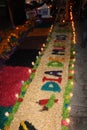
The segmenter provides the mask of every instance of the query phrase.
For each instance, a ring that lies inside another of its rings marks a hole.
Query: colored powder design
[[[64,53],[64,50],[58,50],[54,49],[56,50],[52,50],[52,54],[59,55],[64,55],[65,51]]]
[[[64,43],[59,42],[55,41],[53,45],[53,47],[60,47],[65,48],[65,47]]]
[[[65,58],[53,57],[49,57],[49,61],[57,61],[64,62],[65,60]]]
[[[44,106],[48,103],[49,99],[42,99],[36,102],[37,103],[42,106]],[[54,103],[58,103],[58,99],[56,99],[55,98]]]
[[[55,95],[53,93],[50,98],[46,104],[42,109],[41,111],[47,111],[51,108],[52,108],[55,103]]]
[[[56,35],[56,40],[66,40],[67,36],[65,35]]]
[[[55,82],[47,82],[42,86],[41,90],[46,91],[61,92],[61,89],[59,85]]]
[[[27,121],[23,121],[20,123],[19,130],[36,130],[36,129],[32,124]]]
[[[55,95],[54,94],[52,95],[51,96],[48,102],[45,106],[46,107],[49,109],[50,108],[54,105],[55,101]]]
[[[56,48],[51,51],[60,52],[64,52],[66,50],[62,49]]]
[[[50,66],[53,67],[63,67],[63,63],[62,63],[58,61],[51,61],[47,64],[50,68]]]
[[[58,70],[60,71],[45,71],[45,74],[52,75],[57,77],[61,77],[62,75],[62,70]]]

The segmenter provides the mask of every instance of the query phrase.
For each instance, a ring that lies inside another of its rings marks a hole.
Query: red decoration
[[[73,79],[73,76],[69,76],[68,79]]]
[[[54,50],[63,50],[64,52],[65,48],[66,47],[55,47]]]
[[[36,103],[40,103],[38,104],[43,106],[47,104],[49,100],[50,99],[41,99],[43,100],[38,100],[40,101]],[[58,101],[58,99],[55,99],[54,102],[57,103]]]
[[[7,66],[3,67],[0,71],[0,106],[9,107],[9,106],[13,106],[17,100],[16,94],[18,94],[19,96],[21,89],[22,85],[22,81],[23,81],[25,82],[29,77],[30,76],[29,71],[30,68],[26,67],[18,67],[20,66],[14,67],[10,66]]]
[[[37,71],[33,69],[32,68],[32,73],[35,73]]]
[[[22,102],[23,100],[23,98],[18,98],[18,102]]]
[[[61,77],[60,77],[56,79],[52,78],[48,78],[44,76],[42,80],[43,82],[48,81],[55,81],[59,83],[61,83],[62,79]]]
[[[70,125],[69,124],[66,120],[62,120],[61,123],[61,125],[66,126]]]

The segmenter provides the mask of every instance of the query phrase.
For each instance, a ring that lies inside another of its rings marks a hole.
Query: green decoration
[[[63,63],[55,61],[52,61],[48,63],[48,66],[57,67],[63,67]]]
[[[55,101],[55,95],[54,94],[52,95],[51,96],[48,102],[45,107],[49,109],[50,108],[54,105]]]

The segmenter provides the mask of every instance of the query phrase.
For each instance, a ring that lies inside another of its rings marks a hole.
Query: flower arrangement
[[[19,45],[18,39],[23,37],[26,32],[32,27],[35,25],[32,25],[32,21],[26,21],[24,25],[20,25],[18,26],[14,29],[9,30],[6,32],[4,33],[3,31],[2,35],[5,34],[5,36],[3,36],[2,41],[0,44],[0,56],[2,59],[6,56],[4,55],[7,55],[8,52],[12,51],[12,47],[13,48]]]

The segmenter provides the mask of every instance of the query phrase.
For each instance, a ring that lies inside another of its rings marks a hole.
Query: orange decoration
[[[9,126],[5,126],[4,130],[10,130],[10,127]]]

